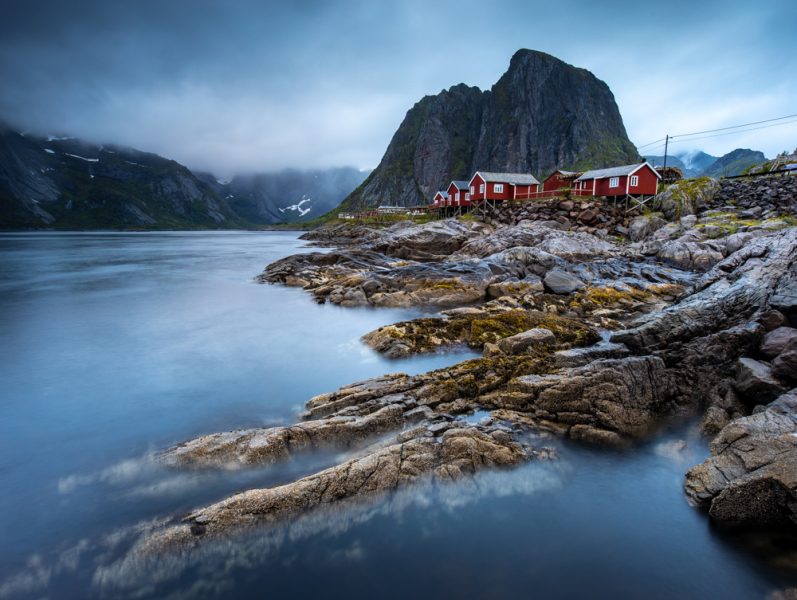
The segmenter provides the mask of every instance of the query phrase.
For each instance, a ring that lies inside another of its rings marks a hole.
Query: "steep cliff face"
[[[426,96],[408,112],[391,141],[380,164],[362,184],[345,201],[345,208],[359,208],[384,204],[412,205],[417,203],[418,198],[430,196],[453,178],[465,178],[472,164],[474,152],[480,135],[485,93],[477,88],[460,84],[433,96]]]
[[[522,50],[512,57],[509,68],[486,96],[486,105],[478,144],[472,168],[503,172],[531,172],[541,178],[557,168],[582,169],[634,162],[639,155],[628,138],[617,106],[609,87],[587,70],[574,67],[544,53]]]
[[[355,209],[382,204],[411,205],[427,201],[435,191],[445,186],[453,179],[467,179],[477,170],[530,172],[541,178],[556,168],[583,168],[629,163],[638,159],[638,153],[628,138],[614,98],[607,85],[586,70],[574,67],[550,55],[530,50],[520,50],[512,58],[508,70],[488,92],[460,84],[433,96],[426,96],[409,111],[394,136],[381,162],[368,179],[344,201],[342,208]]]

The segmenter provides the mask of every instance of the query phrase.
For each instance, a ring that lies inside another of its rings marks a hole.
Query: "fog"
[[[288,167],[376,166],[406,111],[423,96],[462,82],[488,89],[505,70],[512,54],[521,47],[545,51],[593,72],[612,87],[632,141],[641,146],[670,134],[685,133],[797,113],[797,84],[787,69],[797,47],[795,3],[777,0],[761,5],[730,1],[650,3],[630,2],[528,2],[501,0],[495,3],[410,1],[385,3],[361,0],[276,2],[181,0],[122,3],[97,0],[0,2],[0,119],[32,133],[76,135],[97,142],[119,143],[158,153],[221,176]],[[753,147],[770,155],[797,147],[797,122],[757,131],[675,144],[672,151],[700,148],[717,156],[737,147]],[[647,147],[644,153],[656,153],[664,148]]]

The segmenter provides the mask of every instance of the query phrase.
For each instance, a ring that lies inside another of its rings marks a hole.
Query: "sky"
[[[0,120],[31,133],[72,135],[101,143],[115,143],[157,153],[220,176],[292,167],[309,168],[335,166],[375,167],[405,114],[419,99],[461,82],[488,90],[507,68],[511,55],[520,48],[541,50],[594,73],[612,88],[630,138],[645,153],[663,153],[663,144],[648,144],[663,137],[797,114],[797,3],[793,0],[605,1],[553,0],[436,1],[432,0],[295,0],[286,2],[241,0],[0,0]],[[797,119],[753,131],[715,137],[674,138],[670,152],[701,149],[718,156],[740,146],[760,149],[768,156],[797,147]]]

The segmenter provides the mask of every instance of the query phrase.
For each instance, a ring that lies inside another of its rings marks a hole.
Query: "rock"
[[[737,371],[735,383],[736,389],[744,396],[757,403],[766,403],[785,391],[783,385],[774,377],[771,366],[766,363],[750,358],[740,358],[737,363]]]
[[[759,319],[759,321],[764,328],[768,332],[783,326],[786,322],[785,316],[780,312],[776,310],[768,310]]]
[[[693,242],[685,242],[674,240],[663,243],[656,256],[664,262],[678,268],[699,271],[706,271],[721,261],[723,258],[722,254],[705,244]]]
[[[573,210],[575,205],[573,201],[566,200],[564,201],[559,202],[559,209],[568,212]]]
[[[606,341],[602,341],[591,346],[570,349],[557,351],[554,355],[555,365],[560,368],[568,368],[586,365],[596,360],[610,358],[621,358],[629,355],[630,353],[627,347],[623,344],[619,344]]]
[[[628,231],[628,238],[635,242],[643,240],[666,224],[664,220],[657,216],[651,216],[644,215],[633,218],[629,224]]]
[[[592,224],[598,219],[599,213],[595,208],[591,208],[581,211],[577,216],[577,220],[583,223],[588,224]]]
[[[379,495],[423,480],[445,482],[466,478],[485,468],[507,467],[536,456],[545,457],[545,453],[536,453],[509,439],[500,432],[479,426],[447,427],[437,436],[423,434],[424,429],[417,429],[417,436],[402,442],[393,443],[301,479],[276,487],[250,490],[236,494],[220,502],[192,512],[184,520],[184,524],[170,526],[152,535],[145,545],[147,554],[196,543],[197,532],[191,532],[191,524],[202,522],[201,537],[208,538],[230,533],[255,522],[267,523],[290,518],[327,503]]]
[[[506,354],[520,354],[531,348],[543,345],[552,345],[556,343],[556,339],[554,335],[550,330],[542,328],[535,328],[500,340],[497,345],[502,352]]]
[[[519,411],[530,414],[539,419],[564,424],[570,427],[567,434],[578,439],[606,443],[615,446],[623,446],[648,434],[661,416],[670,412],[676,388],[661,359],[649,356],[599,360],[584,366],[549,375],[529,375],[519,377],[511,381],[508,388],[511,394],[499,393],[482,398],[482,402],[489,403],[492,407]]]
[[[534,292],[542,292],[544,288],[541,279],[534,275],[529,275],[522,280],[512,279],[491,284],[487,288],[487,294],[488,298],[499,298],[503,296],[520,296],[527,293]]]
[[[503,353],[500,347],[497,343],[491,343],[489,342],[484,345],[483,352],[483,357],[494,357],[503,354]]]
[[[759,349],[765,356],[771,359],[782,353],[790,342],[793,343],[797,340],[797,329],[782,326],[770,331],[765,335]]]
[[[782,352],[772,361],[772,371],[776,376],[794,381],[797,380],[797,340],[791,339],[784,347]]]
[[[710,445],[711,457],[687,473],[685,487],[687,495],[694,504],[708,508],[710,517],[725,524],[742,525],[797,525],[797,425],[797,393],[793,391],[780,397],[765,410],[757,414],[736,419],[725,427]]]
[[[584,287],[583,282],[574,276],[566,272],[556,269],[548,271],[543,280],[545,287],[553,293],[558,294],[569,294]]]
[[[683,180],[669,186],[661,193],[656,196],[652,202],[652,206],[663,213],[666,219],[673,220],[683,216],[691,216],[700,208],[711,204],[720,187],[717,181],[709,178],[701,178],[696,180]]]

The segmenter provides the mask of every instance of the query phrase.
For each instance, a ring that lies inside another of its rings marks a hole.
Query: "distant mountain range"
[[[130,228],[162,229],[254,227],[279,223],[296,223],[317,217],[332,209],[369,174],[353,168],[337,168],[307,171],[294,170],[237,177],[229,182],[219,182],[211,175],[193,173],[183,165],[157,155],[123,147],[97,145],[73,138],[40,137],[25,135],[0,126],[0,229],[43,228],[67,229]]]
[[[587,70],[575,67],[545,53],[520,49],[511,59],[508,69],[489,91],[460,84],[433,96],[426,96],[410,109],[394,135],[380,163],[363,184],[344,201],[341,208],[354,210],[384,204],[412,205],[429,202],[435,192],[456,179],[469,179],[476,170],[533,173],[541,178],[557,168],[584,168],[631,163],[639,159],[638,151],[629,140],[613,95],[608,86]]]
[[[752,165],[763,163],[767,159],[762,152],[748,149],[736,149],[721,157],[715,157],[700,151],[679,152],[667,157],[667,165],[677,167],[683,172],[685,177],[695,177],[702,176],[717,177],[737,175],[742,173]],[[646,155],[645,158],[655,166],[661,166],[664,162],[664,156]]]
[[[201,173],[197,176],[207,183],[222,197],[226,200],[236,215],[248,222],[262,224],[287,223],[298,223],[318,217],[337,207],[345,196],[360,184],[370,172],[348,167],[308,170],[287,169],[279,172],[237,176],[228,182],[219,182],[213,175]]]

